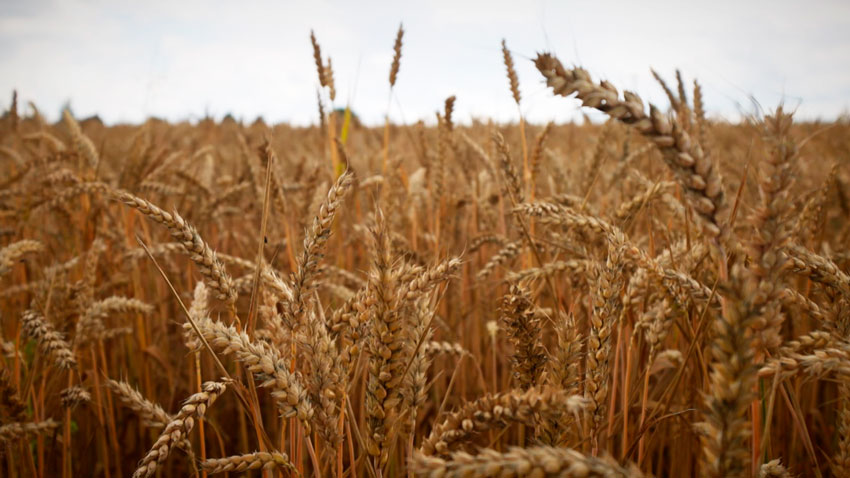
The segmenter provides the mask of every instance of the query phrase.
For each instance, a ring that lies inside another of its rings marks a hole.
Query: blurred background
[[[475,117],[516,122],[518,113],[509,91],[499,44],[504,37],[517,63],[524,114],[531,123],[582,119],[576,102],[552,98],[530,60],[538,51],[554,50],[562,61],[586,67],[595,78],[607,79],[663,106],[667,101],[649,72],[652,67],[675,85],[675,69],[679,67],[688,82],[698,79],[703,85],[710,116],[733,121],[758,109],[757,103],[771,109],[781,101],[795,110],[797,120],[834,119],[850,111],[850,2],[843,1],[693,2],[619,1],[357,1],[274,2],[154,1],[140,2],[28,0],[15,2],[3,1],[0,22],[0,106],[7,109],[16,88],[22,108],[30,100],[52,121],[66,105],[80,118],[96,114],[107,123],[139,122],[150,116],[177,120],[232,116],[250,122],[260,115],[267,121],[304,125],[317,123],[316,90],[318,83],[308,34],[313,28],[325,55],[332,57],[337,89],[336,107],[350,106],[365,124],[381,124],[388,110],[393,121],[409,123],[421,119],[432,123],[446,96],[457,95],[455,121],[468,122]],[[405,30],[400,76],[390,100],[388,78],[394,38],[401,21]]]

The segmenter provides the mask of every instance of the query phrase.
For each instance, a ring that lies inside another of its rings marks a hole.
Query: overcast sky
[[[530,60],[538,51],[553,50],[564,63],[585,66],[596,79],[605,79],[666,107],[666,100],[650,74],[651,66],[675,83],[674,70],[679,67],[689,82],[696,77],[703,85],[708,109],[714,116],[735,120],[740,111],[752,112],[751,96],[767,109],[781,102],[797,108],[798,117],[831,119],[850,110],[850,1],[707,1],[702,3],[673,1],[425,1],[334,1],[290,2],[144,1],[0,0],[0,106],[8,107],[12,89],[18,89],[21,105],[31,100],[52,120],[68,100],[77,116],[99,115],[108,122],[140,121],[151,115],[175,120],[230,113],[250,121],[261,114],[266,120],[308,124],[316,121],[316,73],[308,34],[313,28],[325,54],[333,59],[337,90],[336,106],[348,104],[368,123],[381,123],[388,107],[388,74],[396,30],[403,21],[405,30],[402,64],[390,110],[391,119],[404,121],[431,120],[448,95],[457,95],[456,118],[465,122],[474,117],[513,121],[518,114],[509,91],[499,44],[505,37],[517,63],[522,95],[522,112],[529,120],[540,122],[581,118],[577,101],[551,97]]]

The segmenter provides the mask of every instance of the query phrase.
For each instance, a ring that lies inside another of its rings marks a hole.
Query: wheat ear
[[[24,438],[29,436],[47,433],[59,427],[59,423],[52,419],[48,419],[40,422],[16,422],[10,423],[0,426],[0,442],[7,442],[15,439]]]
[[[222,458],[204,460],[201,465],[204,471],[209,474],[214,474],[230,472],[241,472],[258,469],[269,470],[276,467],[281,470],[285,470],[291,472],[295,470],[286,454],[274,451],[276,452],[259,452]]]
[[[167,425],[151,449],[141,461],[134,473],[132,478],[147,478],[153,475],[160,465],[164,463],[173,448],[179,443],[186,438],[194,427],[195,417],[203,418],[207,409],[226,389],[226,384],[217,382],[207,382],[203,384],[202,391],[189,397],[180,410]]]
[[[692,199],[694,208],[703,219],[706,233],[712,236],[718,236],[723,226],[717,215],[724,204],[724,189],[720,175],[712,160],[698,143],[692,141],[682,124],[675,120],[670,121],[654,106],[650,104],[650,114],[645,113],[643,100],[636,94],[626,91],[620,100],[618,89],[608,82],[594,83],[586,70],[579,68],[568,70],[552,54],[542,53],[537,56],[535,64],[555,94],[567,97],[575,93],[584,106],[597,109],[622,122],[631,125],[655,144],[662,153],[667,164],[674,171]]]
[[[573,449],[542,446],[523,448],[514,447],[505,452],[489,449],[482,450],[476,455],[460,452],[452,454],[450,458],[445,459],[419,454],[415,455],[412,467],[415,476],[422,478],[504,478],[508,477],[517,478],[635,478],[645,476],[634,466],[627,468],[622,467],[610,458],[598,458],[585,455]]]
[[[39,346],[45,353],[51,357],[56,365],[63,369],[71,369],[76,367],[77,363],[69,345],[64,339],[42,315],[32,310],[27,310],[21,317],[24,332],[27,336],[31,337],[37,341]]]
[[[184,246],[184,250],[196,264],[207,285],[218,293],[218,298],[234,304],[237,297],[237,293],[223,263],[216,256],[194,227],[188,223],[177,213],[169,213],[146,200],[135,196],[125,191],[117,191],[113,193],[116,199],[131,207],[136,209],[151,219],[165,226],[169,231],[174,239],[178,241]]]

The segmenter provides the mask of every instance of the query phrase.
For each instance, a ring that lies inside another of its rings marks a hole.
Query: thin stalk
[[[114,419],[112,403],[110,394],[106,394],[105,400],[106,404],[106,420],[109,433],[110,442],[112,446],[116,459],[117,474],[121,474],[120,466],[121,458],[118,444],[116,423]],[[100,389],[100,383],[97,371],[97,359],[95,354],[94,346],[91,349],[93,363],[95,386]],[[108,370],[102,343],[102,341],[98,340],[100,357],[103,364],[104,368],[102,373],[106,374]]]
[[[200,393],[202,390],[202,373],[200,359],[200,351],[196,351],[193,353],[194,359],[194,363],[196,383],[196,393]],[[205,431],[204,425],[205,426],[203,417],[199,417],[198,422],[199,439],[200,455],[202,462],[206,460]],[[207,471],[203,470],[201,473],[203,478],[207,478]]]
[[[62,461],[62,474],[63,478],[69,478],[71,473],[71,459],[70,455],[71,441],[71,411],[70,407],[65,407],[64,414],[65,415],[63,427]],[[71,387],[73,382],[71,373],[69,370],[67,377],[66,387]]]

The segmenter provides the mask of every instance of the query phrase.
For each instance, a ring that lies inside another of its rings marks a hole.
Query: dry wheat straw
[[[836,476],[850,476],[850,386],[848,386],[846,380],[839,385],[838,391],[839,397],[838,421],[837,425],[838,445],[838,449],[834,457],[833,469]]]
[[[781,277],[786,260],[780,252],[791,240],[791,232],[787,217],[790,206],[789,196],[792,179],[794,161],[797,154],[797,146],[789,136],[792,116],[784,114],[780,107],[774,115],[765,119],[766,136],[772,151],[763,163],[760,180],[761,200],[750,221],[755,233],[750,242],[752,269],[758,283],[756,296],[748,299],[753,301],[761,316],[753,324],[756,339],[754,346],[774,350],[782,343],[780,334],[784,317],[779,307],[782,292]]]
[[[521,389],[526,390],[539,384],[540,377],[546,364],[546,358],[540,336],[541,326],[539,317],[535,316],[533,305],[529,292],[524,284],[512,284],[509,291],[502,300],[501,311],[501,321],[514,347],[512,362],[515,379]]]
[[[463,452],[454,453],[447,459],[417,454],[412,465],[415,476],[423,478],[484,478],[488,477],[499,478],[515,477],[542,478],[589,478],[640,477],[644,475],[633,466],[628,468],[621,467],[611,458],[597,458],[585,455],[572,449],[543,446],[525,448],[513,447],[506,452],[489,449],[485,449],[474,455]]]
[[[108,379],[107,384],[124,404],[138,414],[144,424],[149,427],[165,427],[172,419],[159,405],[148,400],[137,390],[131,384]]]
[[[671,108],[675,111],[678,111],[680,108],[680,104],[679,99],[676,95],[670,88],[665,81],[654,69],[650,69],[651,72],[654,78],[659,84],[665,93],[670,103]]]
[[[262,382],[261,386],[269,388],[282,415],[286,417],[297,417],[308,430],[313,414],[313,408],[299,374],[290,372],[288,362],[279,356],[276,350],[264,343],[251,340],[245,332],[239,331],[234,327],[213,320],[208,317],[203,317],[195,320],[198,329],[209,344],[221,354],[234,356],[245,365],[246,369],[255,375]],[[188,323],[183,325],[185,330],[192,330]]]
[[[286,307],[281,307],[288,315],[285,319],[292,324],[291,328],[294,329],[304,310],[305,297],[310,295],[312,282],[316,280],[319,269],[319,264],[330,236],[335,215],[352,185],[354,176],[350,169],[346,169],[330,189],[310,227],[305,236],[302,252],[298,260],[298,265],[292,279],[293,298]]]
[[[494,395],[489,395],[465,404],[460,410],[448,414],[444,420],[433,427],[428,437],[424,439],[419,450],[426,455],[440,454],[447,455],[450,451],[467,442],[479,433],[498,427],[504,427],[513,423],[522,423],[533,427],[537,419],[545,420],[564,415],[578,416],[588,405],[588,401],[582,397],[567,394],[563,391],[549,388],[533,389],[525,391],[516,390]]]
[[[509,196],[514,204],[524,203],[525,199],[521,178],[514,165],[511,156],[510,150],[502,134],[496,131],[493,135],[493,139],[499,155],[500,166],[505,177]]]
[[[775,459],[761,465],[759,472],[759,478],[791,478],[792,476],[782,464],[779,459]]]
[[[826,322],[830,320],[827,314],[823,311],[819,305],[795,290],[787,287],[782,293],[781,298],[786,305],[794,305],[798,306],[805,311],[806,315],[821,322]]]
[[[63,119],[70,132],[73,142],[75,150],[87,161],[88,165],[92,170],[96,169],[100,161],[98,153],[93,143],[82,131],[79,125],[67,109],[63,113]]]
[[[23,401],[19,398],[17,390],[12,381],[11,375],[6,368],[0,371],[0,407],[6,416],[12,419],[10,421],[21,422],[25,420],[27,407]]]
[[[47,131],[41,131],[21,136],[24,141],[43,142],[53,154],[65,151],[65,144],[54,135]]]
[[[515,241],[507,244],[489,259],[487,263],[480,269],[476,275],[477,280],[482,281],[488,278],[499,266],[503,265],[520,254],[523,245],[522,241]]]
[[[673,188],[674,183],[667,181],[661,181],[653,184],[642,192],[627,201],[624,202],[618,206],[613,216],[616,220],[621,221],[632,219],[639,210],[643,209],[654,200],[661,197],[668,190]]]
[[[136,299],[118,296],[112,296],[112,297],[91,303],[77,322],[76,333],[74,339],[74,346],[85,344],[91,340],[102,338],[106,330],[102,320],[113,314],[121,313],[119,314],[135,313],[143,315],[147,315],[152,314],[154,307],[140,300]]]
[[[797,245],[792,245],[784,249],[784,253],[787,255],[792,267],[795,272],[805,274],[814,281],[827,285],[835,289],[850,299],[850,275],[845,273],[830,259]]]
[[[387,426],[398,400],[398,386],[402,380],[401,371],[403,364],[402,350],[404,337],[402,327],[401,317],[391,306],[397,287],[396,274],[393,270],[387,231],[380,220],[373,233],[376,251],[373,269],[370,275],[370,304],[368,315],[372,317],[370,325],[369,348],[370,356],[368,367],[366,402],[367,430],[367,450],[370,455],[376,456],[382,465],[388,460],[388,433]]]
[[[10,423],[0,426],[0,442],[6,442],[31,436],[48,433],[58,428],[60,424],[52,419],[38,422],[16,422]]]
[[[0,278],[11,270],[16,262],[23,256],[27,254],[40,252],[44,250],[43,244],[34,240],[20,240],[0,249]]]
[[[317,70],[319,80],[322,87],[328,86],[325,69],[320,46],[317,41],[313,31],[311,30],[310,34],[310,38],[313,49],[313,55]]]
[[[516,282],[532,280],[536,280],[561,274],[565,274],[568,280],[579,282],[582,279],[588,268],[592,266],[591,262],[587,260],[577,259],[552,261],[546,263],[540,267],[536,267],[508,273],[504,279],[508,282]]]
[[[61,391],[60,394],[61,403],[64,408],[73,408],[81,404],[87,403],[91,402],[91,394],[81,386],[72,386]]]
[[[542,224],[560,225],[595,234],[605,238],[611,243],[623,249],[622,254],[623,260],[645,269],[664,282],[673,284],[680,288],[692,297],[704,301],[708,300],[713,295],[711,289],[685,273],[664,267],[657,261],[631,242],[621,229],[596,216],[580,213],[560,205],[547,202],[535,202],[520,205],[515,211],[534,217]]]
[[[424,352],[432,356],[443,355],[457,356],[458,357],[471,355],[469,351],[464,348],[460,343],[449,342],[445,341],[428,341],[422,344]]]
[[[404,32],[403,27],[400,23],[393,49],[394,50],[394,54],[389,77],[390,86],[393,88],[395,84],[400,67],[400,62],[402,51],[402,43]]]
[[[410,330],[410,340],[406,346],[409,364],[401,385],[400,393],[402,400],[399,409],[399,416],[408,418],[401,423],[400,435],[406,437],[415,432],[417,416],[420,409],[427,400],[428,382],[427,372],[431,364],[432,356],[426,349],[425,344],[429,342],[433,332],[430,327],[434,314],[428,297],[421,297],[416,299],[406,325]]]
[[[555,332],[558,337],[554,348],[550,350],[544,380],[547,385],[556,389],[564,391],[567,395],[574,396],[578,395],[581,382],[580,359],[583,343],[582,334],[578,331],[573,317],[560,317],[555,323]],[[565,442],[569,424],[568,416],[564,415],[548,420],[542,420],[537,430],[537,438],[541,443],[554,446],[561,444]]]
[[[202,467],[205,472],[209,474],[214,474],[230,472],[241,472],[260,469],[266,470],[270,470],[276,467],[282,471],[286,470],[291,472],[295,470],[286,454],[274,451],[276,452],[256,452],[248,454],[232,456],[227,458],[207,459],[202,462]]]
[[[550,135],[554,127],[554,122],[549,122],[539,134],[535,137],[535,145],[532,151],[530,162],[532,174],[534,178],[538,177],[539,171],[546,147],[546,142]]]
[[[559,60],[550,54],[544,53],[538,55],[535,61],[536,66],[556,95],[569,96],[575,93],[585,106],[595,108],[624,123],[631,125],[655,144],[663,154],[668,165],[675,173],[693,200],[694,209],[704,219],[705,231],[712,236],[719,235],[723,226],[718,215],[724,203],[724,189],[718,169],[699,144],[692,141],[681,123],[676,120],[670,121],[652,105],[647,116],[642,99],[632,92],[624,91],[624,98],[620,100],[618,90],[605,80],[595,85],[588,73],[580,68],[566,70]]]
[[[514,65],[513,59],[504,39],[503,39],[501,43],[503,59],[506,69],[512,95],[516,104],[519,105],[521,97],[520,95],[518,79]]]
[[[143,214],[166,227],[174,238],[184,246],[185,251],[197,265],[208,286],[217,292],[217,298],[231,303],[236,301],[237,293],[223,263],[216,256],[215,252],[211,250],[198,233],[196,229],[184,220],[177,212],[169,213],[154,205],[148,201],[123,191],[116,191],[114,194],[116,199],[138,210]]]
[[[728,288],[730,297],[724,313],[714,320],[715,337],[711,346],[712,360],[709,389],[705,397],[704,422],[699,424],[702,442],[704,471],[705,475],[714,478],[747,475],[750,465],[750,453],[747,444],[752,431],[746,413],[755,396],[756,368],[753,359],[754,354],[753,339],[750,332],[753,322],[758,319],[759,313],[746,298],[755,296],[758,280],[740,264],[734,264],[730,272],[731,280]]]
[[[813,239],[817,229],[821,224],[823,220],[827,201],[830,193],[838,179],[839,163],[834,163],[822,185],[805,204],[803,208],[800,212],[793,227],[793,236],[798,238],[801,244],[805,244]]]
[[[202,391],[189,397],[180,410],[167,424],[165,428],[151,449],[141,461],[132,478],[147,478],[153,475],[166,460],[172,448],[186,438],[194,427],[195,417],[203,418],[207,409],[226,389],[226,384],[217,382],[207,382],[203,384]]]
[[[61,191],[52,196],[49,200],[37,205],[36,210],[49,210],[65,204],[69,202],[71,198],[84,194],[92,195],[98,193],[105,193],[112,190],[107,184],[96,181],[91,182],[86,182],[74,185]]]
[[[834,373],[846,380],[850,375],[850,345],[846,342],[831,341],[821,347],[810,350],[796,351],[785,350],[779,356],[768,361],[758,370],[759,377],[768,377],[778,373],[789,376],[799,373],[805,373],[815,378],[820,378],[830,373]]]
[[[329,445],[336,447],[342,439],[338,426],[340,412],[339,407],[339,401],[345,392],[346,388],[347,370],[343,365],[335,342],[330,338],[325,323],[314,314],[308,314],[305,321],[305,345],[308,352],[309,373],[306,378],[307,384],[311,394],[312,402],[316,404],[313,409],[318,432]]]
[[[24,333],[35,340],[39,346],[54,362],[59,368],[66,369],[72,369],[76,367],[77,363],[69,345],[64,339],[42,315],[33,310],[28,310],[21,316],[21,321]]]
[[[152,428],[163,428],[172,421],[174,417],[166,413],[159,405],[148,400],[136,389],[128,383],[107,379],[107,385],[118,397],[121,402],[127,407],[134,411],[140,418],[144,426]],[[185,435],[177,442],[177,446],[184,451],[194,460],[194,454],[191,443]]]
[[[612,333],[622,305],[620,295],[624,280],[622,261],[624,246],[611,244],[608,249],[608,256],[605,263],[589,268],[588,272],[594,284],[595,292],[591,299],[592,311],[588,335],[585,380],[585,396],[589,401],[589,410],[592,414],[591,439],[596,440],[607,409],[609,367]],[[593,446],[597,446],[594,441]]]

